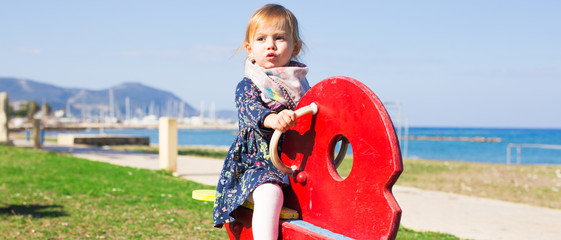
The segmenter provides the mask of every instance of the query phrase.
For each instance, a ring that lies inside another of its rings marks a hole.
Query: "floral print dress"
[[[213,214],[215,227],[220,227],[225,223],[234,221],[232,214],[237,208],[245,202],[248,197],[256,187],[264,183],[270,182],[285,186],[289,184],[288,176],[277,169],[272,163],[269,156],[269,141],[274,131],[263,127],[263,121],[266,116],[273,111],[266,107],[260,96],[261,92],[249,78],[244,78],[237,86],[235,97],[235,104],[238,110],[239,126],[239,132],[234,142],[230,148],[224,162],[223,168],[217,186],[217,190]]]

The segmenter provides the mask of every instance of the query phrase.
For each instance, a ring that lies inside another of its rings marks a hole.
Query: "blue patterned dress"
[[[220,227],[225,223],[235,221],[231,215],[239,206],[243,204],[255,188],[263,183],[270,182],[285,186],[289,184],[289,180],[287,175],[279,171],[272,163],[269,156],[269,144],[271,136],[274,131],[263,127],[263,121],[266,116],[273,111],[266,107],[260,96],[261,92],[253,83],[249,78],[244,78],[238,85],[236,90],[235,103],[238,110],[239,126],[239,132],[226,157],[224,163],[217,187],[216,199],[214,205],[214,212],[213,214],[215,227]]]

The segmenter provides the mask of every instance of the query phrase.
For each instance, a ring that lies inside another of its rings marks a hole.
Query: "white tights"
[[[253,200],[254,206],[252,221],[252,226],[254,239],[259,240],[267,240],[269,239],[274,240],[278,239],[279,221],[279,217],[283,202],[283,193],[282,189],[279,185],[272,183],[264,183],[256,188],[250,196],[250,201]]]

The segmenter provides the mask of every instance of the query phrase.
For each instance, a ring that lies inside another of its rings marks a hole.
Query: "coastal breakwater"
[[[457,141],[478,142],[501,142],[502,140],[501,138],[493,137],[483,137],[479,136],[473,137],[467,137],[447,136],[408,136],[407,139],[410,140],[432,141]]]
[[[134,136],[112,135],[83,135],[63,134],[59,134],[57,138],[57,143],[63,145],[67,146],[71,146],[77,144],[92,145],[96,146],[117,145],[146,145],[146,146],[150,144],[149,137]]]

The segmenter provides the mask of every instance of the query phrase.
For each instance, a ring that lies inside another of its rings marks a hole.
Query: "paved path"
[[[561,239],[561,210],[557,210],[507,202],[503,201],[439,192],[422,190],[408,187],[394,186],[393,192],[403,212],[401,221],[403,226],[416,230],[443,232],[449,233],[459,237],[473,239]]]
[[[393,192],[403,212],[401,222],[403,226],[416,230],[442,232],[449,233],[462,238],[475,239],[561,239],[561,210],[543,208],[501,201],[440,192],[422,190],[414,188],[399,186],[394,186]],[[159,160],[157,154],[123,152],[98,148],[76,147],[65,147],[47,142],[44,147],[46,150],[69,152],[78,157],[120,165],[150,169],[159,169]],[[183,178],[209,185],[215,185],[222,166],[222,160],[194,157],[178,156],[178,170],[177,175]],[[19,146],[30,146],[28,142],[16,139],[15,144]]]

